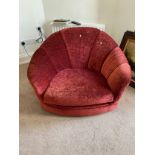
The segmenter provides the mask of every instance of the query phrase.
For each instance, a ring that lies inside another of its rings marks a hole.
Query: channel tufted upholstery
[[[115,109],[121,96],[125,89],[128,85],[130,81],[131,75],[131,70],[127,60],[124,54],[113,39],[107,34],[99,29],[93,28],[77,27],[79,28],[67,28],[55,33],[48,37],[40,47],[34,54],[31,59],[28,69],[28,78],[34,89],[40,101],[41,105],[45,110],[58,114],[72,116],[77,116],[92,115],[97,114]]]

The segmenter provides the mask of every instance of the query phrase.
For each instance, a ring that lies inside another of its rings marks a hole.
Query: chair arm
[[[40,48],[34,53],[34,54],[31,59],[27,72],[27,75],[30,82],[35,90],[37,95],[40,96],[44,93],[48,86],[51,80],[56,74],[56,72],[49,59],[44,49]]]
[[[128,63],[123,63],[125,64],[122,64],[115,69],[108,78],[107,81],[109,85],[115,96],[115,101],[119,100],[119,99],[122,95],[125,89],[129,84],[131,79],[131,71],[130,67]]]
[[[119,47],[117,47],[113,49],[107,57],[105,61],[102,66],[101,72],[107,80],[107,82],[109,85],[115,96],[115,100],[118,100],[121,96],[125,88],[126,88],[130,81],[131,77],[131,70],[126,57],[122,51]]]

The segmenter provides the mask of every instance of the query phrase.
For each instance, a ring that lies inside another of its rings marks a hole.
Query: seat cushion
[[[108,85],[105,78],[100,74],[94,71],[81,69],[65,69],[57,74],[54,78],[50,83],[50,84],[44,95],[44,103],[50,104],[52,105],[73,106],[84,106],[98,104],[108,103],[113,101],[113,94]]]

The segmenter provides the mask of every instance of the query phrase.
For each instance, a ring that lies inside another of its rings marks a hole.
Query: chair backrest
[[[45,50],[56,70],[59,71],[65,68],[86,68],[93,69],[97,71],[100,71],[103,63],[110,51],[112,51],[117,45],[113,39],[107,34],[104,32],[99,30],[99,29],[87,27],[78,27],[74,28],[70,28],[64,29],[51,35],[42,45],[41,47]]]

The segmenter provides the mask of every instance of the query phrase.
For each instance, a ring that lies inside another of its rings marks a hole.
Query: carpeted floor
[[[111,112],[94,116],[84,117],[64,117],[55,115],[47,112],[41,109],[38,101],[35,96],[34,92],[29,83],[26,76],[27,64],[20,66],[20,155],[134,155],[134,101],[135,93],[133,88],[129,87],[120,101],[120,103],[117,109]]]

